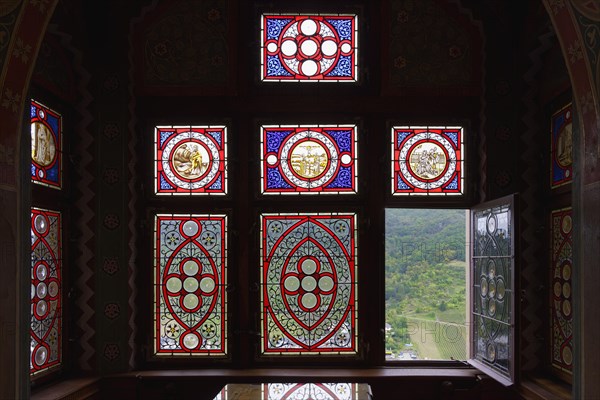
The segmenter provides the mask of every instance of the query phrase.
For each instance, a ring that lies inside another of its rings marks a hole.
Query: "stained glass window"
[[[555,113],[552,117],[551,122],[551,133],[552,137],[551,144],[551,187],[554,188],[564,185],[572,181],[572,168],[573,156],[572,151],[573,145],[572,122],[572,106],[569,104]]]
[[[225,126],[156,126],[155,131],[155,193],[159,195],[223,195],[227,193],[227,159],[226,146],[227,142]]]
[[[357,353],[357,330],[356,258],[357,254],[356,233],[356,214],[327,214],[262,214],[261,219],[261,302],[262,306],[261,329],[263,354],[323,354]]]
[[[354,82],[358,80],[357,53],[357,41],[358,31],[356,15],[333,14],[271,14],[262,16],[261,25],[261,80],[266,81],[313,81]]]
[[[357,183],[357,143],[356,139],[357,129],[355,125],[289,125],[281,126],[262,126],[261,143],[261,186],[263,194],[329,194],[356,193]]]
[[[227,240],[225,215],[176,215],[158,214],[155,220],[155,256],[154,279],[155,301],[155,355],[226,355],[226,262]]]
[[[31,124],[31,150],[32,154],[31,171],[31,178],[32,182],[46,186],[60,189],[62,185],[62,119],[61,115],[51,109],[32,99],[31,104],[30,118]]]
[[[471,355],[473,364],[486,373],[491,374],[504,384],[510,384],[514,379],[514,322],[513,286],[514,252],[513,238],[514,232],[513,221],[512,199],[505,198],[492,203],[491,202],[472,212],[472,235],[473,245],[471,265],[472,303]]]
[[[37,375],[61,365],[62,307],[61,299],[62,273],[61,216],[59,212],[35,208],[31,209],[31,309],[30,316],[31,320],[30,329],[30,374]]]
[[[226,384],[221,391],[215,396],[213,400],[239,399],[243,397],[245,399],[280,400],[353,400],[371,399],[372,395],[369,385],[365,384],[347,383],[279,383],[257,384],[234,384]]]
[[[572,292],[571,279],[573,266],[572,261],[573,252],[572,247],[572,208],[554,210],[551,214],[551,328],[551,363],[553,367],[571,374],[573,367],[573,348],[572,339],[573,335],[572,312]]]
[[[463,131],[462,127],[394,126],[392,130],[392,169],[391,173],[392,179],[391,186],[393,195],[459,195],[463,193],[464,171],[463,163],[464,159],[463,136]]]

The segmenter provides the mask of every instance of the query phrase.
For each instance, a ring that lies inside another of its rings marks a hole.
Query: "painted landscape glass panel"
[[[156,126],[155,131],[155,193],[159,195],[223,195],[227,193],[227,157],[226,148],[227,142],[225,126]]]
[[[572,168],[573,156],[572,152],[573,146],[572,121],[572,106],[569,104],[555,113],[552,117],[551,122],[551,132],[552,136],[551,145],[551,187],[554,188],[570,183],[572,180]]]
[[[356,193],[357,187],[357,143],[356,139],[357,129],[354,125],[309,125],[298,126],[290,125],[263,126],[261,137],[261,186],[263,194],[329,194]]]
[[[472,330],[473,352],[472,357],[486,367],[508,380],[512,379],[513,364],[512,343],[514,318],[511,303],[513,287],[512,288],[513,250],[512,239],[513,233],[512,220],[512,211],[510,205],[501,205],[482,210],[475,211],[473,215],[473,228],[472,283],[473,287],[472,302]]]
[[[61,213],[54,211],[32,208],[31,213],[31,307],[30,316],[31,320],[30,329],[30,372],[33,376],[57,367],[61,364],[62,310],[61,294],[62,290],[62,255],[61,232]]]
[[[176,215],[158,214],[155,220],[155,265],[154,269],[155,313],[155,355],[226,355],[226,254],[227,248],[225,215]]]
[[[391,186],[393,195],[459,195],[463,193],[464,177],[464,166],[463,131],[462,127],[428,127],[394,126],[392,130],[392,170],[391,174],[392,178]]]
[[[262,354],[327,354],[356,353],[357,345],[356,242],[356,214],[262,214],[261,219],[261,301],[262,307],[261,324]]]
[[[261,80],[266,81],[310,81],[355,82],[358,78],[358,54],[357,43],[358,31],[356,15],[333,14],[268,14],[261,17]]]
[[[31,150],[32,154],[31,171],[31,180],[35,183],[54,188],[60,189],[62,185],[62,119],[61,115],[51,109],[32,99],[30,107],[31,131]]]
[[[552,211],[551,216],[551,300],[551,360],[552,366],[562,371],[572,374],[573,368],[573,352],[572,289],[571,280],[573,268],[572,259],[573,255],[572,244],[572,208],[566,208]]]

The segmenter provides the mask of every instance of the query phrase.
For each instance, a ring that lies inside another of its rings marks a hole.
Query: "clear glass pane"
[[[434,360],[466,359],[466,275],[467,271],[466,248],[467,210],[421,209],[386,209],[385,252],[385,283],[386,317],[385,331],[386,357],[387,361],[400,360]]]

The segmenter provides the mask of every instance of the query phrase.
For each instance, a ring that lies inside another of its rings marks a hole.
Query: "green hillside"
[[[385,283],[386,317],[386,347],[388,358],[416,359],[466,359],[465,332],[465,283],[466,265],[465,261],[466,219],[464,210],[387,209],[386,214],[386,279]]]

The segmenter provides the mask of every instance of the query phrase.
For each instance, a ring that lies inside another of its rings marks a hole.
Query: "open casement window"
[[[515,196],[510,196],[481,204],[471,210],[471,239],[472,246],[470,268],[470,356],[469,363],[506,386],[511,385],[515,382],[515,319],[515,232]]]

